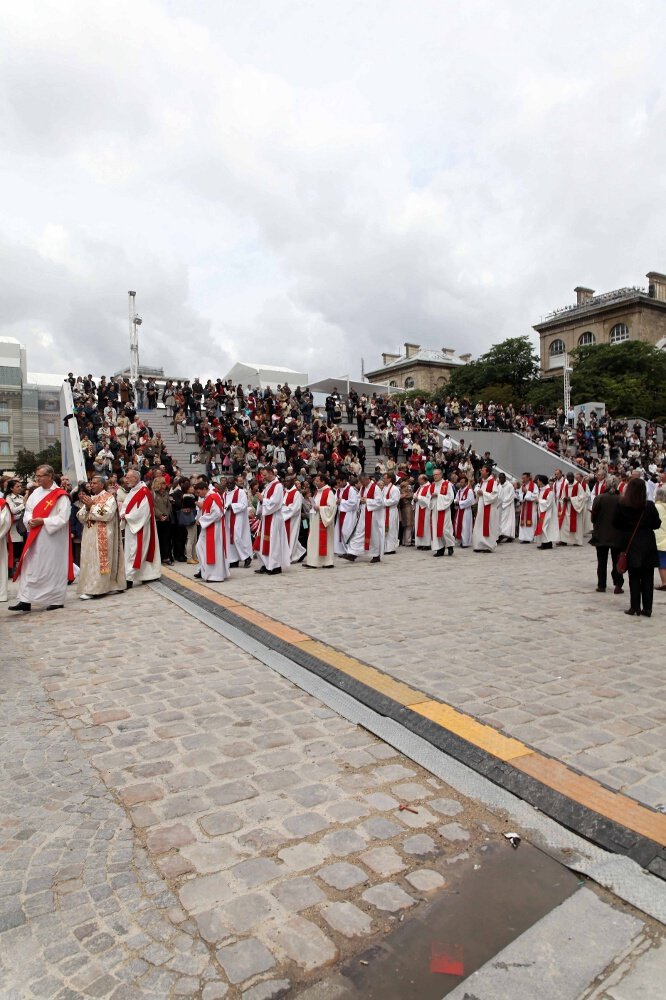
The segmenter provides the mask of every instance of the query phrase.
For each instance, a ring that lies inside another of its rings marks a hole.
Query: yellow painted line
[[[532,749],[516,739],[505,736],[494,728],[480,722],[448,705],[429,699],[419,704],[411,704],[411,710],[459,736],[504,761],[511,761],[519,757],[533,753]]]
[[[412,688],[400,681],[394,679],[376,668],[363,663],[348,655],[316,640],[311,639],[301,643],[299,647],[350,676],[402,705],[409,706],[416,702],[422,701],[426,696],[421,692]]]
[[[655,812],[622,793],[607,789],[594,779],[576,773],[561,761],[546,757],[518,740],[503,734],[497,730],[446,704],[429,698],[426,694],[339,650],[234,599],[228,598],[208,586],[163,566],[162,572],[164,576],[281,639],[313,656],[445,729],[539,781],[553,790],[605,817],[661,845],[666,845],[666,815]]]
[[[606,788],[592,778],[575,773],[562,762],[534,752],[529,756],[516,761],[514,766],[519,770],[535,778],[544,784],[605,817],[648,838],[662,846],[666,846],[666,815],[654,812],[635,800],[625,795]]]

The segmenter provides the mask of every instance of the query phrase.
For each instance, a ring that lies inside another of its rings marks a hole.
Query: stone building
[[[574,289],[577,297],[576,304],[557,309],[533,327],[540,337],[541,370],[544,375],[561,373],[566,355],[578,346],[636,340],[658,345],[666,335],[666,275],[649,271],[647,288],[627,287],[597,295],[592,289],[580,286]]]
[[[2,337],[0,341],[0,470],[13,470],[19,449],[38,452],[60,440],[61,436],[59,401],[62,377],[27,372],[26,348],[13,338]]]
[[[470,362],[471,355],[467,354],[456,357],[454,349],[450,348],[433,349],[425,348],[413,343],[404,343],[405,355],[382,353],[383,366],[379,369],[367,372],[365,376],[370,383],[387,385],[398,390],[414,389],[432,391],[448,382],[453,369]]]

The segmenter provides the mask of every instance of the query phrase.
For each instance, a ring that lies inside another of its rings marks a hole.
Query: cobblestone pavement
[[[145,587],[100,601],[80,603],[71,592],[64,610],[16,618],[0,611],[3,640],[0,855],[0,979],[2,1000],[109,998],[116,999],[269,1000],[322,977],[330,966],[365,948],[446,885],[460,860],[482,860],[487,839],[496,841],[504,822],[469,802],[362,729],[350,723]]]
[[[230,582],[212,587],[327,642],[577,768],[651,806],[666,805],[666,695],[663,683],[663,647],[666,636],[666,594],[656,593],[653,618],[629,618],[622,613],[628,606],[628,595],[596,594],[596,555],[590,546],[542,552],[515,542],[489,555],[457,550],[454,557],[434,560],[430,554],[404,548],[378,565],[336,561],[335,573],[313,573],[296,566],[279,578],[259,577],[250,572],[235,571]],[[192,575],[191,567],[177,567],[187,575]]]

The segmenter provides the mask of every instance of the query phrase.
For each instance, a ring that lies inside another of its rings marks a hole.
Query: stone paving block
[[[242,992],[242,1000],[280,1000],[280,998],[287,996],[291,989],[291,982],[287,979],[275,979],[263,981]],[[203,1000],[207,1000],[204,996]]]
[[[371,849],[360,856],[360,860],[378,874],[385,877],[391,875],[396,874],[402,871],[407,867],[400,856],[393,847],[386,846]]]
[[[274,946],[281,955],[293,961],[305,971],[309,972],[331,963],[337,958],[338,952],[334,944],[320,929],[316,924],[298,915],[294,915],[279,923],[273,922],[265,925],[262,929],[262,937]]]
[[[228,939],[231,935],[231,931],[223,922],[220,903],[214,908],[199,914],[195,918],[196,924],[203,939],[210,944],[217,944]]]
[[[216,952],[216,956],[227,977],[232,984],[239,984],[254,976],[267,971],[274,967],[275,961],[273,956],[261,941],[255,938],[248,938],[237,943],[223,947]]]
[[[398,800],[387,794],[382,792],[375,792],[365,795],[365,799],[369,806],[373,809],[380,811],[398,810],[399,804]]]
[[[147,845],[150,852],[156,854],[160,854],[176,848],[179,848],[194,842],[195,838],[190,829],[187,825],[181,823],[163,827],[151,830],[147,838]]]
[[[370,917],[350,902],[344,901],[330,903],[322,906],[320,911],[324,919],[332,929],[348,938],[361,937],[372,932],[372,921]]]
[[[203,989],[202,996],[202,1000],[224,1000],[228,992],[229,986],[221,981],[215,981],[206,984]]]
[[[392,786],[391,793],[402,802],[414,802],[422,800],[431,796],[433,791],[415,782],[405,782]]]
[[[193,870],[201,874],[217,872],[227,869],[238,863],[243,856],[225,843],[196,843],[181,849],[181,855],[192,864]]]
[[[320,845],[333,855],[344,856],[361,851],[367,846],[367,837],[356,831],[343,829],[327,833],[320,841]]]
[[[428,808],[433,809],[442,815],[449,816],[454,816],[459,814],[463,811],[463,807],[458,801],[451,799],[430,799],[428,802]]]
[[[285,848],[278,852],[278,856],[285,864],[290,869],[294,871],[300,871],[309,869],[320,865],[330,856],[330,851],[323,844],[311,844],[303,841],[303,843],[290,847]]]
[[[380,910],[386,912],[397,912],[415,905],[416,901],[405,892],[398,886],[392,883],[384,883],[371,887],[362,894],[362,899]]]
[[[391,839],[396,836],[404,832],[404,827],[397,823],[384,817],[374,817],[363,823],[363,828],[371,838],[381,840]]]
[[[206,794],[212,802],[218,805],[229,805],[256,797],[258,793],[257,789],[251,784],[245,781],[235,781],[216,787],[206,789]]]
[[[303,837],[318,833],[330,826],[330,822],[318,813],[313,812],[309,812],[285,819],[284,824],[285,828],[295,836]]]
[[[293,912],[299,912],[325,900],[325,895],[311,878],[303,876],[280,883],[273,888],[272,892],[284,908]]]
[[[243,934],[276,913],[278,909],[274,899],[260,893],[252,893],[238,896],[221,906],[220,915],[221,919],[237,934]]]
[[[186,881],[179,891],[180,902],[187,911],[195,913],[200,913],[209,909],[213,906],[230,898],[232,893],[227,874],[218,874],[205,875]]]
[[[295,789],[291,789],[290,796],[303,806],[310,807],[318,805],[328,800],[338,798],[339,795],[334,788],[321,784],[314,784]]]
[[[220,836],[237,831],[242,827],[243,823],[238,815],[225,809],[225,810],[205,816],[199,820],[199,824],[204,832],[210,836]]]
[[[160,786],[153,783],[140,783],[135,785],[129,786],[122,791],[121,798],[125,806],[130,807],[141,803],[159,800],[163,798],[164,792]]]
[[[438,827],[437,831],[442,837],[451,842],[466,841],[470,839],[470,833],[458,823],[451,823]]]
[[[433,839],[429,836],[425,834],[420,834],[406,839],[402,845],[402,849],[407,855],[422,857],[438,853],[438,849]]]
[[[398,782],[415,776],[416,772],[412,769],[401,764],[390,764],[375,769],[374,774],[381,783]]]
[[[268,858],[259,857],[247,860],[235,866],[231,871],[235,878],[250,888],[266,883],[278,877],[283,872],[283,866],[279,865],[274,861]]]
[[[324,807],[326,813],[333,821],[342,823],[355,821],[368,815],[369,809],[365,806],[359,803],[352,801],[342,801],[333,803]]]
[[[316,875],[330,886],[338,890],[343,891],[354,887],[368,881],[368,876],[366,872],[358,866],[344,862],[338,862],[320,869]]]
[[[423,829],[437,822],[438,818],[421,805],[413,807],[418,811],[412,812],[406,810],[399,813],[397,817],[402,824],[412,829]]]
[[[441,875],[435,871],[426,869],[422,869],[410,873],[406,875],[406,879],[417,891],[429,893],[445,885],[445,881]]]

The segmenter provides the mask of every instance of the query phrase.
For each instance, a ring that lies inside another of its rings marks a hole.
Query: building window
[[[9,441],[0,441],[0,455],[9,455],[10,451]]]
[[[579,346],[588,346],[596,344],[596,338],[593,332],[587,331],[582,334],[579,338],[578,342]]]
[[[0,400],[0,411],[6,410],[9,408],[9,404],[5,401],[4,400]]]
[[[389,387],[393,388],[397,388],[398,386],[396,381],[395,380],[391,380],[389,383]]]
[[[622,323],[616,325],[610,330],[609,340],[610,344],[614,344],[629,340],[629,329],[627,325]]]
[[[414,388],[414,379],[411,377],[407,377],[405,380],[404,386],[406,390]]]
[[[55,434],[55,424],[52,422],[48,422],[47,425],[47,436],[54,436]]]
[[[549,353],[551,357],[559,356],[565,354],[565,345],[564,341],[560,339],[556,339],[550,344],[549,349]]]
[[[10,431],[9,430],[9,419],[0,419],[0,435],[9,435]]]

